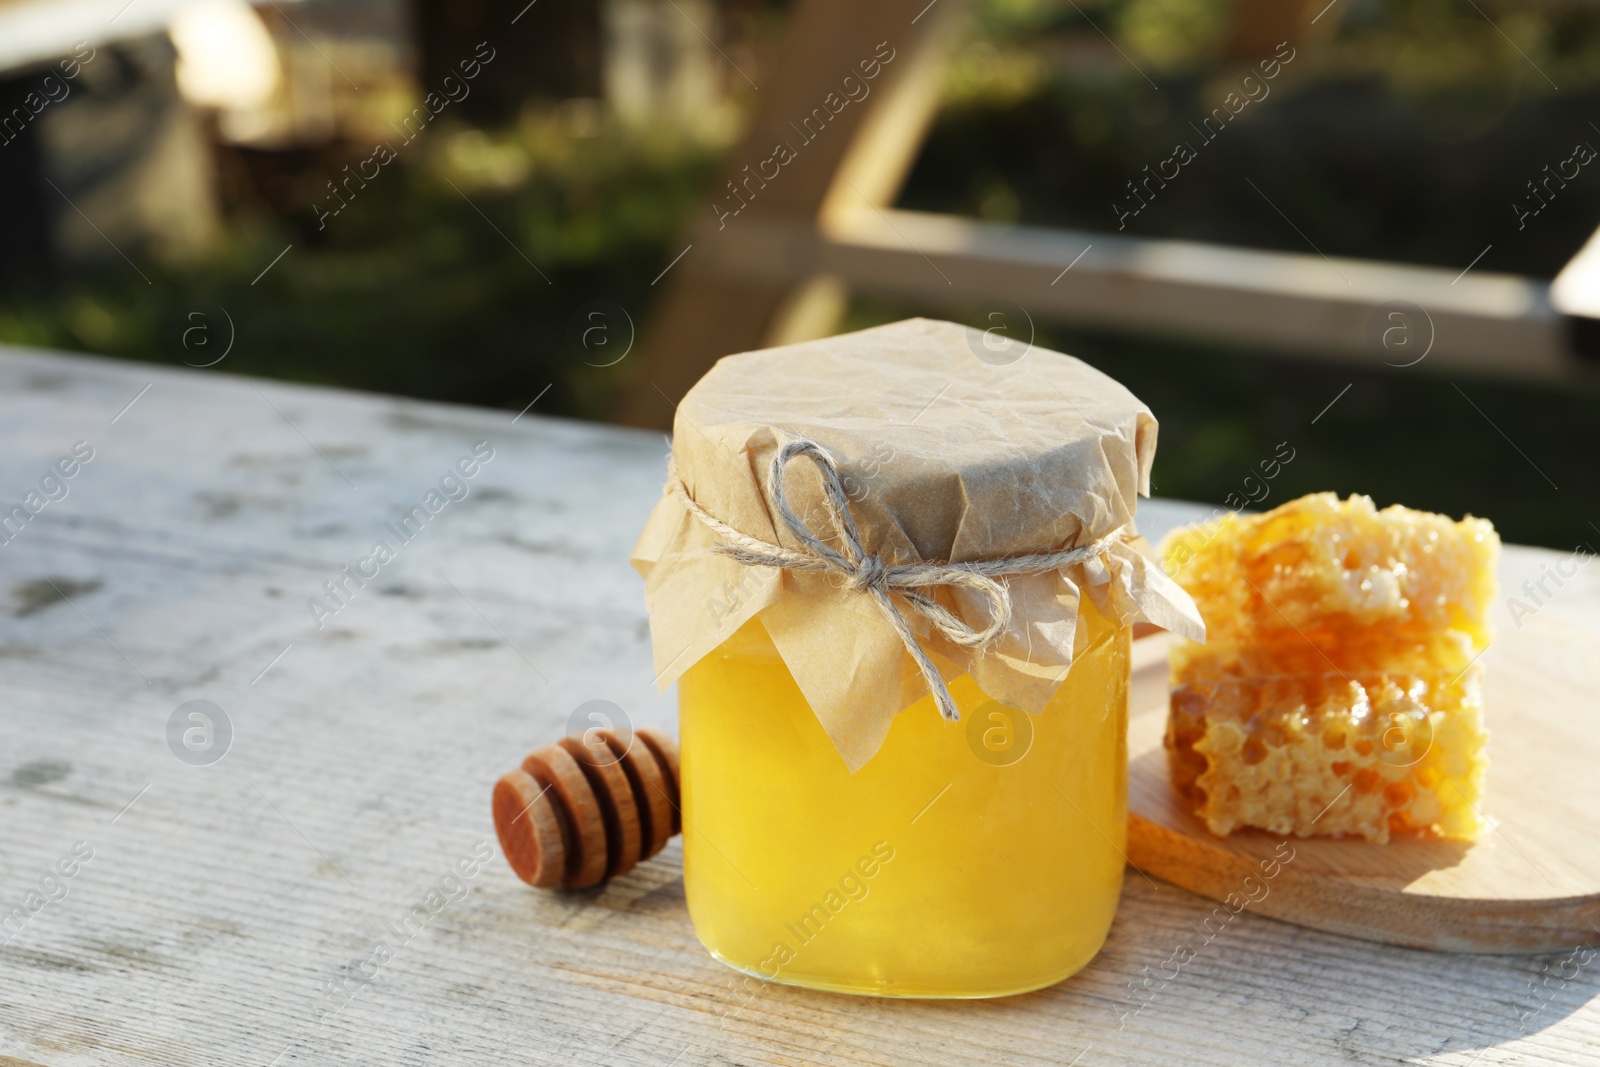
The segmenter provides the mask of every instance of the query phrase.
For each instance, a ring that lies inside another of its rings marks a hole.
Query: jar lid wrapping
[[[1037,714],[1064,679],[1075,653],[1080,596],[1117,623],[1149,622],[1199,641],[1204,628],[1188,595],[1164,574],[1132,527],[1137,494],[1146,493],[1158,426],[1147,408],[1116,382],[1076,359],[1035,347],[1008,367],[985,362],[984,334],[952,323],[911,320],[852,334],[724,358],[679,403],[673,443],[675,476],[698,507],[751,538],[787,549],[805,548],[771,505],[772,459],[786,444],[808,438],[825,448],[838,467],[862,549],[891,567],[973,563],[1068,550],[1109,538],[1100,554],[1055,570],[1003,577],[1012,607],[1010,622],[981,650],[952,641],[918,611],[901,613],[946,680],[967,673],[988,696]],[[663,688],[757,614],[821,723],[852,771],[876,753],[896,713],[928,695],[929,686],[874,597],[829,572],[746,565],[714,551],[720,538],[669,490],[652,512],[632,558],[646,582],[658,679]],[[824,542],[838,535],[823,478],[811,464],[794,464],[784,481],[789,508]],[[993,598],[958,585],[923,591],[978,632],[990,627]]]

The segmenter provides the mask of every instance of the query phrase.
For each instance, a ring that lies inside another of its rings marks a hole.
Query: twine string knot
[[[848,583],[851,590],[866,591],[884,587],[888,576],[888,567],[879,556],[867,554],[859,562]]]
[[[996,578],[1053,571],[1103,554],[1123,533],[1123,526],[1092,543],[1062,551],[963,563],[927,563],[894,565],[863,548],[836,460],[815,441],[800,437],[784,445],[773,458],[766,493],[769,504],[803,548],[791,549],[752,537],[718,519],[695,501],[675,471],[669,472],[669,488],[688,511],[721,538],[711,549],[746,566],[771,566],[791,570],[829,571],[843,576],[847,588],[870,595],[916,662],[943,717],[953,723],[960,715],[949,689],[893,597],[897,596],[952,643],[982,651],[1010,626],[1013,605],[1007,586]],[[840,549],[817,536],[789,507],[783,477],[791,459],[804,454],[818,467]],[[990,622],[979,631],[923,591],[939,587],[971,589],[986,601]]]

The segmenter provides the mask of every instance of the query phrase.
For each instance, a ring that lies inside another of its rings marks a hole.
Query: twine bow
[[[711,549],[746,566],[772,566],[792,570],[833,571],[845,578],[847,587],[870,595],[916,662],[944,719],[958,722],[959,712],[944,680],[891,595],[896,594],[952,643],[982,651],[1009,627],[1013,612],[1008,587],[996,578],[1013,575],[1045,573],[1098,556],[1123,535],[1122,526],[1089,545],[1056,552],[963,563],[891,564],[864,550],[835,459],[815,441],[803,438],[790,441],[775,454],[766,491],[769,503],[803,548],[793,550],[747,535],[713,516],[696,502],[681,479],[670,472],[669,487],[689,512],[719,535],[722,541]],[[819,538],[788,506],[783,476],[789,462],[803,454],[817,465],[842,551]],[[979,631],[922,591],[940,586],[970,589],[988,601],[990,623]]]

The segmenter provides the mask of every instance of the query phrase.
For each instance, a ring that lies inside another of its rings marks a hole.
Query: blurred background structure
[[[1027,340],[1082,357],[1126,383],[1163,421],[1156,492],[1228,506],[1266,507],[1319,488],[1494,520],[1508,539],[1566,548],[1600,545],[1600,479],[1583,443],[1599,421],[1600,268],[1581,252],[1600,218],[1600,5],[1583,0],[943,0],[849,5],[819,0],[0,0],[0,341],[508,408],[666,426],[678,395],[716,354],[926,313],[991,330],[996,361]]]

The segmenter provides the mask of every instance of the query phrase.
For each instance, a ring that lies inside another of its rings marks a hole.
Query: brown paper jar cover
[[[837,460],[864,548],[892,565],[974,561],[1061,551],[1124,531],[1099,557],[1052,572],[1005,578],[1014,605],[1011,626],[981,652],[950,642],[912,609],[903,613],[947,681],[967,673],[992,698],[1037,715],[1064,679],[1074,652],[1079,596],[1087,596],[1102,614],[1127,626],[1142,620],[1200,641],[1204,627],[1189,596],[1164,574],[1133,525],[1137,495],[1147,494],[1158,424],[1145,405],[1114,380],[1072,357],[1033,346],[1009,366],[985,362],[984,333],[954,323],[914,319],[831,338],[724,357],[678,404],[672,443],[673,466],[693,499],[711,514],[750,536],[795,549],[802,546],[766,502],[773,454],[797,437],[815,440]],[[748,566],[709,551],[718,538],[669,491],[654,507],[631,559],[645,580],[656,669],[663,689],[757,614],[804,695],[852,772],[877,752],[895,715],[929,693],[902,641],[868,593],[849,589],[837,574]],[[836,545],[835,526],[817,467],[802,459],[788,465],[785,482],[790,506],[813,533]],[[986,601],[967,590],[940,588],[934,598],[979,630],[990,623]]]

